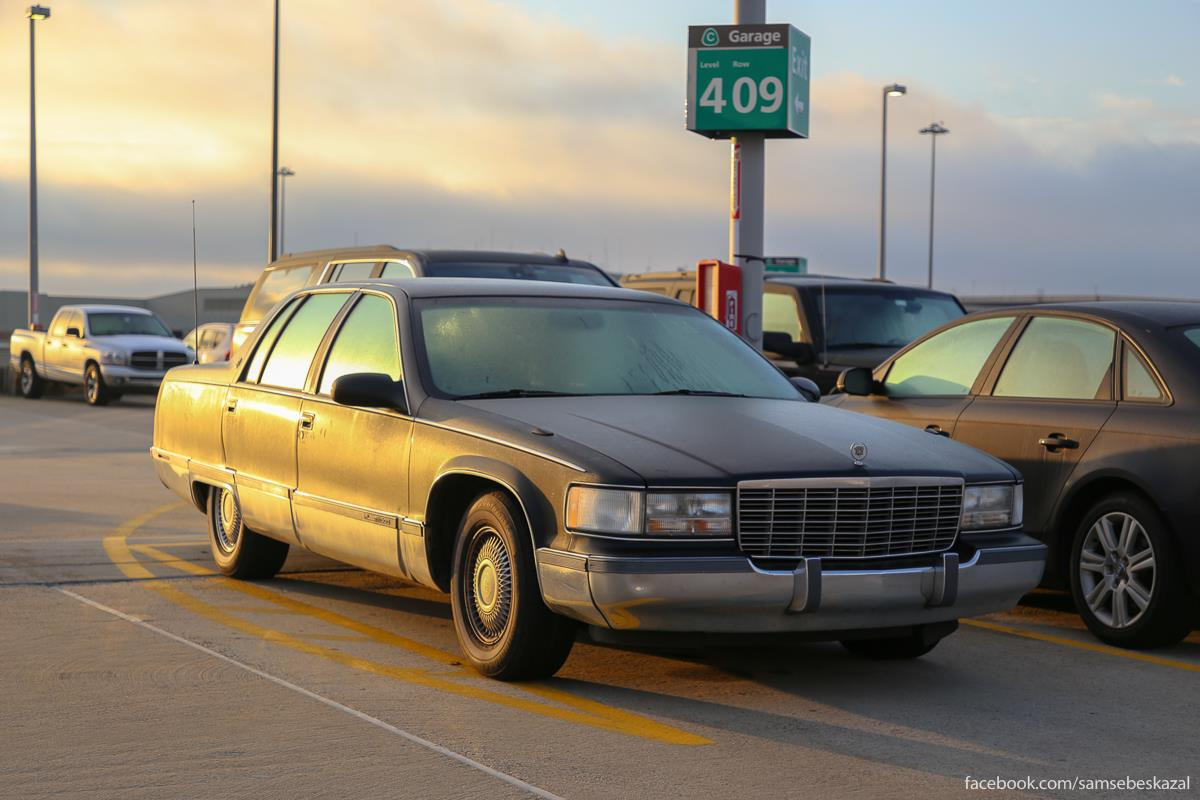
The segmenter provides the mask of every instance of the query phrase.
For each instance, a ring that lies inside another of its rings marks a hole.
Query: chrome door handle
[[[230,413],[235,413],[238,402],[237,398],[232,398],[227,401],[226,410]]]
[[[923,429],[927,432],[932,434],[949,438],[950,437],[950,433],[946,431],[936,424],[929,424]]]
[[[315,418],[315,414],[312,412],[302,412],[299,425],[301,430],[311,431],[312,429]]]
[[[1047,437],[1038,439],[1038,443],[1051,452],[1056,452],[1059,448],[1070,449],[1076,449],[1079,445],[1078,441],[1071,439],[1060,433],[1052,433]]]

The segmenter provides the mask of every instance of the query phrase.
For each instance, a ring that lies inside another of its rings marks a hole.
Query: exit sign
[[[789,24],[756,24],[689,26],[687,105],[687,129],[712,138],[726,138],[747,132],[758,132],[770,137],[809,137],[809,68],[810,38]]]

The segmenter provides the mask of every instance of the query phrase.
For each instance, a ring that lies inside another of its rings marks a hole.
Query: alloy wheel
[[[89,403],[94,403],[98,395],[99,387],[99,379],[94,368],[89,368],[85,376],[85,389],[86,397]]]
[[[1154,595],[1156,573],[1155,554],[1153,545],[1144,527],[1130,514],[1118,510],[1101,515],[1093,524],[1084,539],[1078,565],[1082,595],[1092,614],[1103,624],[1115,629],[1128,628],[1142,618]]]
[[[29,394],[32,390],[34,382],[34,370],[32,362],[27,359],[22,362],[22,366],[20,380],[20,387],[23,394]]]
[[[468,620],[472,633],[482,644],[490,645],[500,641],[510,619],[513,601],[512,561],[507,546],[497,531],[485,525],[475,533],[467,560],[470,570],[470,579],[463,582],[464,597]]]

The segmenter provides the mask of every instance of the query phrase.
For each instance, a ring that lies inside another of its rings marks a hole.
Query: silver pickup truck
[[[128,392],[152,393],[157,391],[167,369],[192,362],[195,354],[151,312],[143,308],[105,305],[72,305],[59,308],[46,332],[20,329],[13,332],[10,342],[11,367],[19,374],[18,389],[27,398],[40,398],[47,382],[82,385],[86,401],[92,405],[104,405]]]

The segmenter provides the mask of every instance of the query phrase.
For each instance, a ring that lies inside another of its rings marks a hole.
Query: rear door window
[[[317,349],[331,323],[345,303],[349,295],[345,293],[321,293],[308,296],[303,303],[289,319],[267,357],[259,384],[297,390],[302,390],[305,386],[307,375]]]
[[[1011,317],[994,317],[961,324],[933,336],[902,355],[892,364],[885,381],[886,394],[893,397],[946,396],[964,396],[968,394],[984,366],[1015,318]]]
[[[381,275],[382,278],[393,278],[416,277],[416,271],[411,261],[407,259],[396,259],[386,261]]]
[[[307,285],[316,268],[315,263],[296,266],[270,269],[264,273],[247,309],[243,314],[243,321],[256,322],[264,319],[273,307],[289,294]]]
[[[378,262],[372,261],[358,261],[335,264],[331,273],[331,282],[344,282],[366,280],[371,278]]]
[[[1050,399],[1098,400],[1111,398],[1111,378],[1114,354],[1115,332],[1108,328],[1088,321],[1057,317],[1036,317],[1027,326],[1008,359],[993,392],[993,396]]]

